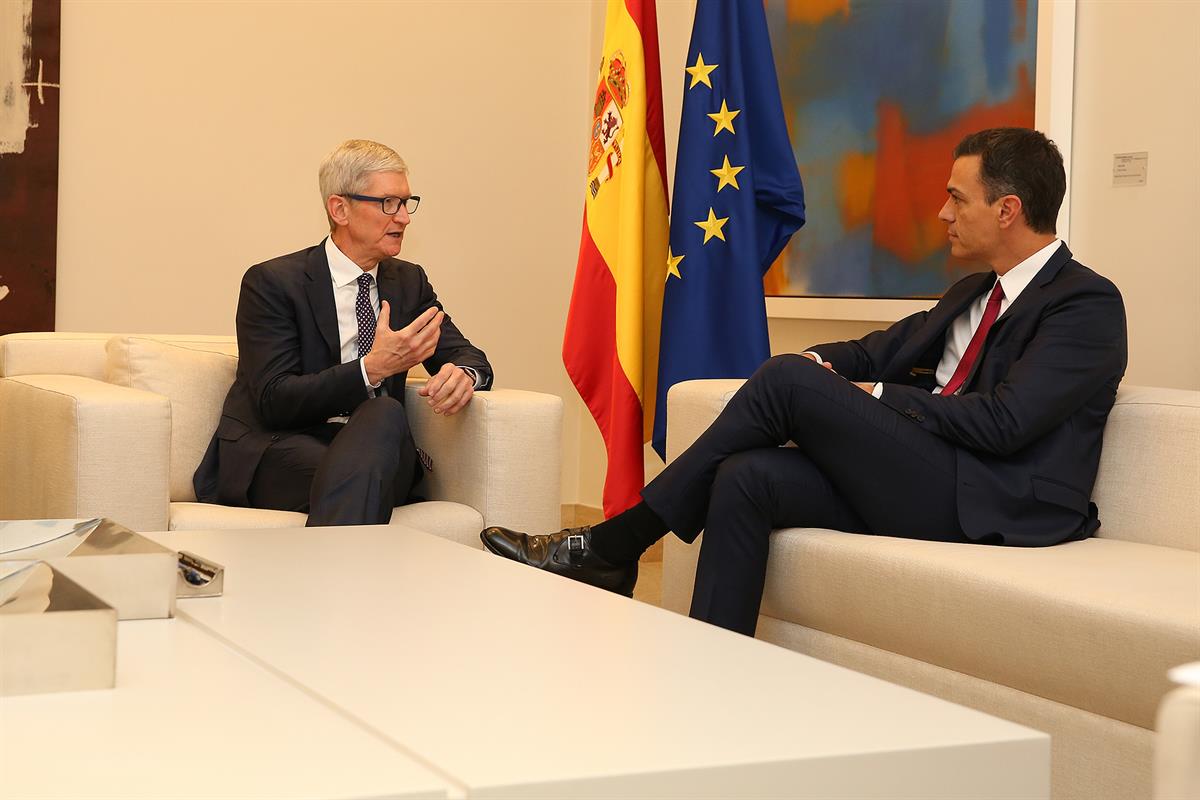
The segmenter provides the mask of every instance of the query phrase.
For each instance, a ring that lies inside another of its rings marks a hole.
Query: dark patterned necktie
[[[373,276],[368,273],[364,273],[357,278],[358,290],[355,306],[358,328],[358,356],[362,357],[369,353],[373,344],[376,330],[376,315],[371,301],[370,292]]]

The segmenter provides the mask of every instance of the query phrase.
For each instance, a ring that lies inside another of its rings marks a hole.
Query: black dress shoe
[[[632,598],[639,568],[636,561],[625,564],[614,564],[602,558],[591,549],[591,527],[568,528],[550,535],[530,535],[500,527],[489,527],[481,532],[480,537],[485,547],[494,554]]]

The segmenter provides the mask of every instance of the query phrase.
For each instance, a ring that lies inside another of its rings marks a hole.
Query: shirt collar
[[[365,272],[350,259],[336,246],[331,237],[327,237],[324,243],[325,251],[334,287],[340,288],[355,282]],[[377,282],[378,278],[378,265],[366,272]]]
[[[1028,257],[998,279],[1003,288],[1005,299],[1011,304],[1028,285],[1063,243],[1060,239],[1055,238],[1052,242]]]

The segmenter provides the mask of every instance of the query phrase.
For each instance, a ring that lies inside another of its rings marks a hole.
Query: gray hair
[[[404,160],[393,150],[385,145],[370,140],[353,139],[341,142],[323,161],[319,169],[319,183],[323,206],[331,195],[358,194],[363,192],[371,174],[381,172],[396,172],[407,175],[408,169]],[[335,229],[334,221],[329,217],[330,229]]]

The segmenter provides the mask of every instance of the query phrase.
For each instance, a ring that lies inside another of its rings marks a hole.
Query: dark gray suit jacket
[[[958,396],[933,395],[934,371],[941,357],[949,324],[996,281],[994,272],[974,274],[954,284],[932,310],[914,315],[856,341],[818,345],[811,348],[850,381],[883,381],[882,402],[958,447],[957,503],[961,528],[971,538],[1028,546],[1047,545],[1092,535],[1099,526],[1096,506],[1089,501],[1099,463],[1104,426],[1127,362],[1126,318],[1121,294],[1110,281],[1075,261],[1064,243],[990,329],[982,353]]]
[[[330,272],[323,243],[249,267],[242,281],[236,317],[239,362],[236,377],[227,395],[217,430],[192,480],[199,501],[239,506],[248,505],[247,492],[264,450],[281,436],[318,425],[335,416],[348,414],[369,398],[358,360],[341,364],[338,324]],[[391,329],[403,328],[430,307],[443,308],[420,265],[389,258],[379,264],[377,277],[380,300],[389,301]],[[471,367],[479,372],[482,390],[491,387],[494,374],[485,354],[469,342],[446,315],[436,351],[423,365],[432,375],[446,363]],[[385,379],[387,394],[403,402],[406,373]]]

